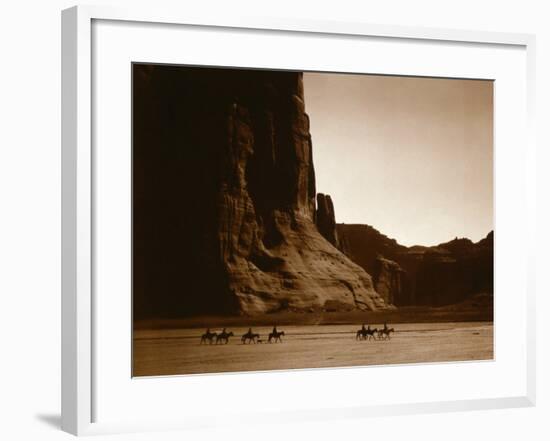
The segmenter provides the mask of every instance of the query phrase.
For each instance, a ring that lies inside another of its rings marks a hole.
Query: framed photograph
[[[170,14],[78,6],[62,12],[63,104],[63,286],[62,429],[75,434],[191,428],[232,423],[244,415],[266,422],[529,406],[535,403],[534,224],[534,147],[532,131],[534,36],[525,35],[293,20],[193,17],[183,11]],[[212,420],[212,405],[231,399],[227,411]]]

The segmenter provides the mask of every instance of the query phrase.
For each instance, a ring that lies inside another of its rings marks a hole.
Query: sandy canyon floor
[[[285,331],[282,343],[267,343],[267,337],[272,327],[253,327],[253,332],[261,334],[262,344],[241,344],[241,337],[249,327],[228,326],[227,330],[235,334],[227,344],[199,344],[204,329],[195,328],[139,329],[134,330],[133,376],[149,376],[290,369],[335,367],[478,360],[493,360],[493,322],[449,322],[444,323],[416,323],[388,324],[395,329],[390,340],[356,341],[356,331],[360,326],[347,324],[279,326],[279,331]],[[215,332],[220,332],[222,328],[211,328]],[[371,326],[382,328],[381,324]]]

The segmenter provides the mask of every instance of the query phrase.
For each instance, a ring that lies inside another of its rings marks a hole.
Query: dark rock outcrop
[[[396,240],[389,238],[374,228],[368,225],[358,224],[338,224],[336,225],[340,248],[355,262],[364,268],[369,267],[372,274],[375,267],[375,261],[379,255],[389,259],[396,260],[396,255],[408,251],[407,247],[398,244]]]
[[[180,316],[202,313],[249,314],[288,310],[337,310],[386,308],[387,304],[376,292],[369,274],[340,251],[319,232],[315,218],[329,231],[335,216],[330,198],[321,198],[319,210],[315,205],[316,192],[309,121],[305,110],[301,73],[134,65],[134,119],[133,172],[134,312],[136,316]]]
[[[337,224],[340,249],[373,276],[375,287],[385,300],[398,306],[407,305],[418,305],[437,306],[458,303],[478,293],[493,293],[493,232],[489,233],[487,237],[475,244],[468,239],[457,239],[433,247],[415,246],[406,248],[367,225],[359,225]],[[393,261],[395,266],[385,262]],[[380,274],[383,274],[382,281],[380,284]]]
[[[332,200],[330,196],[319,193],[317,195],[317,201],[316,224],[319,231],[323,237],[333,245],[337,246],[338,242],[338,238],[336,229],[336,225],[334,207]]]
[[[493,232],[476,244],[467,239],[455,239],[449,242],[440,244],[425,251],[416,273],[416,282],[415,303],[423,305],[443,305],[460,302],[473,294],[484,293],[493,293]]]
[[[379,293],[386,303],[391,304],[396,303],[396,299],[400,299],[402,297],[406,280],[406,274],[399,264],[391,260],[378,256],[374,262],[374,270],[372,274],[375,288],[378,293]]]

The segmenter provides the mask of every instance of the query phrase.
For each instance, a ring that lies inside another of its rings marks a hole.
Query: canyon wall
[[[493,294],[493,232],[488,233],[487,237],[476,243],[464,238],[458,238],[432,247],[420,246],[406,247],[387,237],[369,225],[349,224],[337,224],[337,231],[340,249],[369,273],[373,275],[375,288],[385,300],[398,306],[414,305],[435,306],[447,305],[460,302],[476,294]]]
[[[311,135],[304,102],[302,73],[290,72],[170,67],[134,64],[133,70],[134,95],[133,146],[133,261],[134,313],[136,317],[162,317],[201,314],[253,314],[279,311],[354,310],[374,310],[390,307],[375,290],[371,276],[336,247],[334,211],[330,198],[316,194]]]

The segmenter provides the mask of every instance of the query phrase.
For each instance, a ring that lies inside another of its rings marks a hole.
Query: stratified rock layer
[[[136,316],[177,316],[201,313],[263,313],[282,310],[372,310],[388,307],[374,289],[371,277],[321,235],[315,223],[315,217],[330,215],[328,204],[316,213],[316,192],[309,121],[305,111],[301,73],[170,67],[134,65],[134,296]]]

